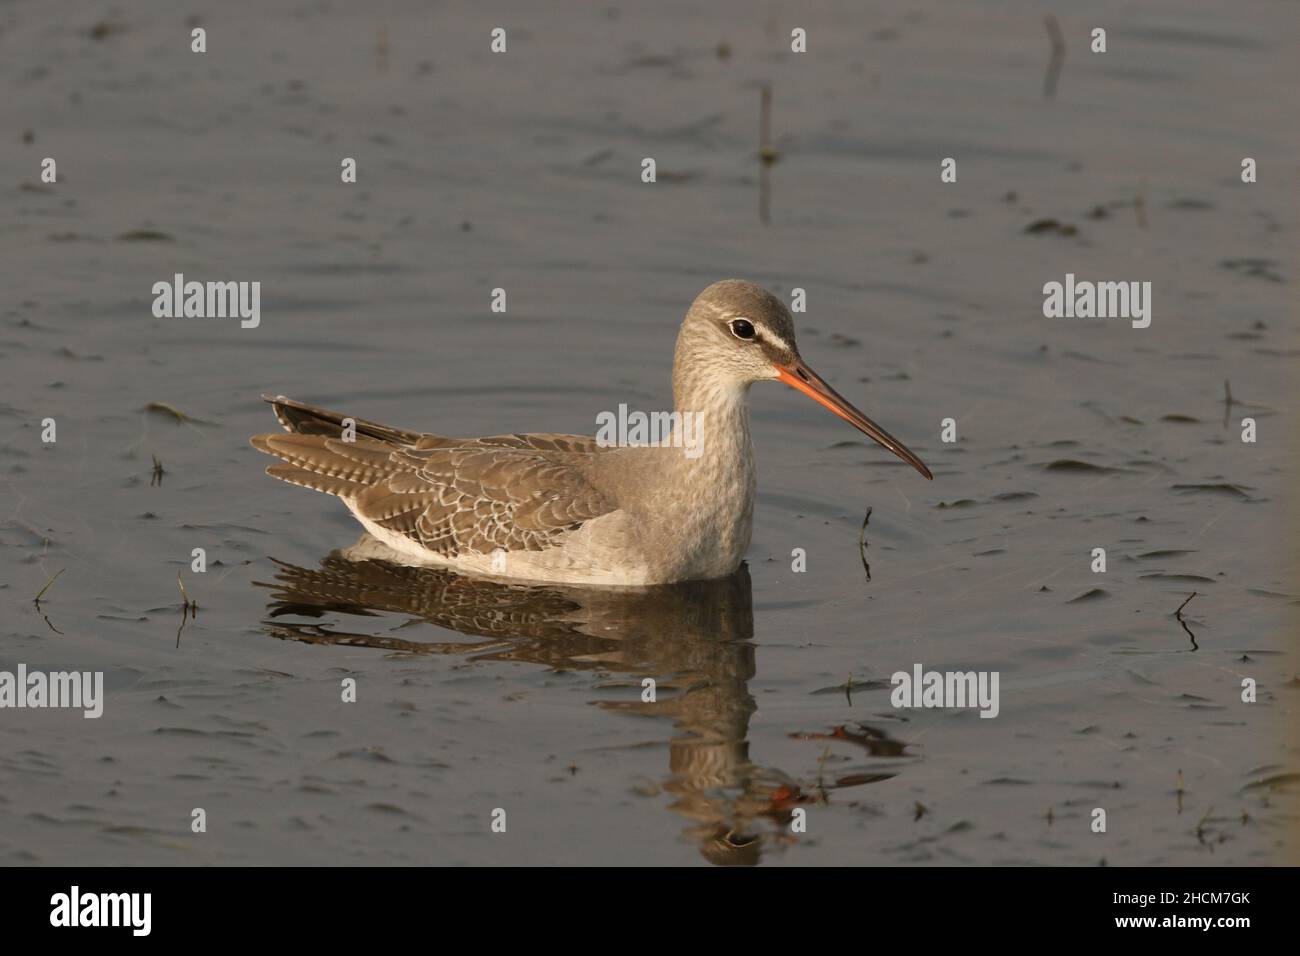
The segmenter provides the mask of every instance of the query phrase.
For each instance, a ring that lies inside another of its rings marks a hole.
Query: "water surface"
[[[82,18],[27,3],[0,10],[0,238],[6,293],[0,316],[1,666],[104,671],[108,698],[100,721],[63,711],[0,711],[0,859],[7,863],[1269,864],[1282,861],[1297,812],[1294,496],[1295,9],[1287,4],[1102,3],[1111,52],[1086,53],[1087,21],[1059,11],[1071,45],[1054,101],[1041,95],[1048,48],[1039,3],[820,4],[815,13],[738,4],[496,5],[201,4],[161,14],[87,7]],[[470,435],[532,430],[593,432],[598,411],[666,404],[672,337],[689,300],[712,280],[733,275],[809,294],[799,340],[809,364],[928,461],[933,484],[786,388],[757,386],[752,397],[761,491],[747,569],[730,580],[644,595],[523,590],[334,559],[359,530],[336,501],[270,480],[246,436],[274,427],[260,392],[282,393],[394,425]],[[1043,319],[1041,287],[1065,276],[1153,282],[1153,323]],[[887,681],[915,665],[1001,673],[1001,713],[895,710]],[[153,318],[150,288],[174,275],[262,282],[262,323]],[[773,87],[772,224],[757,219],[759,86]],[[191,13],[209,29],[209,53],[188,52]],[[178,572],[199,608],[182,633]],[[487,54],[488,30],[509,28],[507,55]],[[809,53],[789,53],[790,26],[809,30]],[[38,183],[42,157],[58,159],[59,183]],[[358,158],[358,184],[338,182],[343,156]],[[939,183],[939,160],[958,158],[958,183]],[[1239,182],[1241,156],[1258,159],[1259,182]],[[643,157],[656,157],[661,181],[640,183]],[[507,314],[488,311],[494,287],[508,290]],[[659,681],[659,703],[642,703],[643,678]],[[489,832],[493,809],[508,811],[507,834]],[[1094,547],[1107,548],[1107,573],[1089,571]],[[57,420],[57,444],[39,441],[43,418]],[[193,808],[207,810],[207,833],[189,831]],[[1240,701],[1244,677],[1258,681],[1257,703]],[[1095,807],[1107,810],[1108,833],[1090,832]],[[204,575],[189,570],[194,547],[209,555]],[[866,508],[869,579],[858,550]],[[1075,227],[1026,233],[1043,218]],[[164,401],[194,420],[145,410]],[[1238,440],[1248,414],[1260,440]],[[62,568],[38,609],[30,599]],[[938,440],[949,416],[960,440]]]

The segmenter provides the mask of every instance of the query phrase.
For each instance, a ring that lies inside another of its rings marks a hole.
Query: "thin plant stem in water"
[[[760,112],[760,139],[758,155],[760,163],[759,178],[759,214],[760,222],[765,225],[770,223],[770,169],[780,157],[771,142],[771,123],[772,91],[770,86],[764,86],[761,91]]]
[[[1193,651],[1200,650],[1193,633],[1182,616],[1182,611],[1193,598],[1197,596],[1197,592],[1192,592],[1176,611],[1175,616],[1178,621],[1191,640]]]
[[[61,569],[50,577],[44,586],[32,601],[39,607],[41,599],[54,582],[67,569]]]
[[[871,576],[870,567],[866,557],[866,549],[868,545],[865,535],[872,512],[872,508],[868,507],[862,524],[860,529],[859,542],[860,555],[866,576],[867,581],[871,582]]]
[[[1065,39],[1058,20],[1054,15],[1050,14],[1045,17],[1045,24],[1049,37],[1051,52],[1044,83],[1044,95],[1048,100],[1055,97],[1059,77],[1063,67],[1066,50]]]
[[[180,626],[178,628],[176,638],[176,647],[179,648],[180,640],[187,619],[192,618],[196,618],[198,605],[195,601],[190,600],[179,572],[177,574],[178,586],[183,600],[182,607],[182,617]]]

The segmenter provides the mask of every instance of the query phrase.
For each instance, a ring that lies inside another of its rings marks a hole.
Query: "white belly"
[[[344,553],[352,560],[379,559],[402,565],[446,568],[476,576],[523,582],[563,583],[608,586],[642,586],[665,583],[626,550],[600,545],[605,536],[600,525],[617,515],[610,515],[589,523],[566,539],[564,546],[543,551],[518,551],[487,554],[468,552],[453,556],[444,556],[426,549],[405,535],[384,528],[353,513],[373,538],[372,542],[361,541]]]

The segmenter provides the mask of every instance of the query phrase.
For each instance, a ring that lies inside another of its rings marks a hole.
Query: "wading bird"
[[[340,497],[379,545],[365,556],[511,579],[597,585],[649,585],[724,577],[737,569],[750,542],[755,484],[747,395],[754,381],[779,380],[820,403],[930,478],[931,473],[917,456],[849,403],[805,364],[796,347],[792,317],[783,303],[760,286],[727,279],[707,287],[689,308],[677,338],[673,371],[674,406],[677,413],[691,413],[705,440],[694,456],[666,441],[657,447],[608,447],[589,437],[552,434],[520,434],[464,439],[400,430],[344,415],[280,397],[267,397],[286,432],[251,437],[253,447],[284,460],[266,469],[270,476]]]

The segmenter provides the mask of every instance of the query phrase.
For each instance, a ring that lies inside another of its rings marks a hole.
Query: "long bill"
[[[801,392],[831,411],[914,467],[927,479],[933,478],[929,469],[913,452],[842,397],[835,390],[799,358],[793,364],[775,366],[779,380]]]

